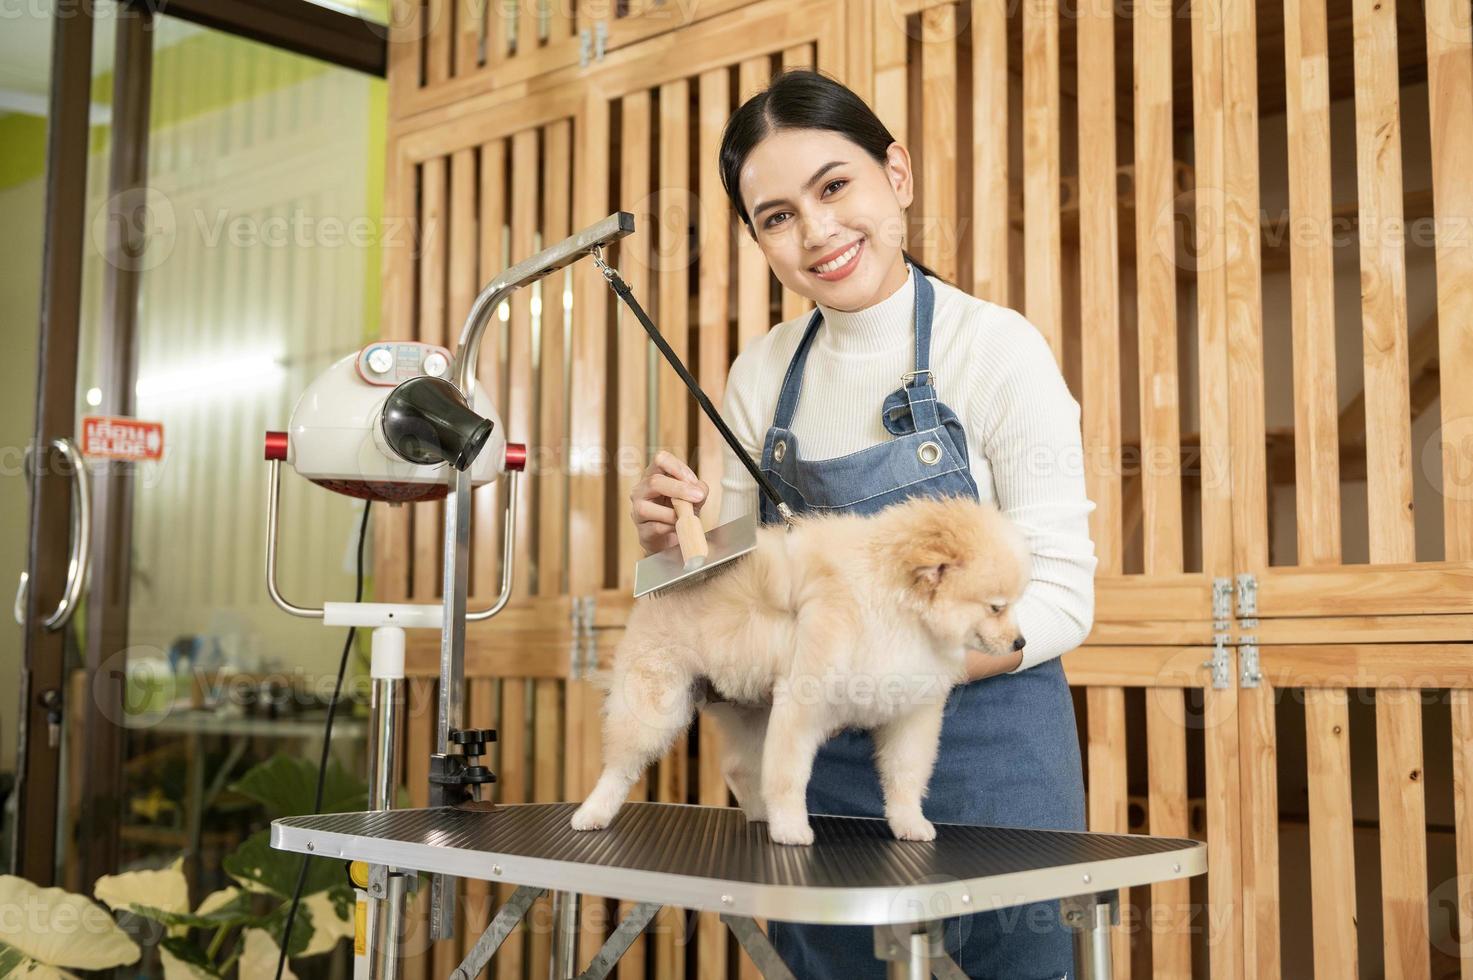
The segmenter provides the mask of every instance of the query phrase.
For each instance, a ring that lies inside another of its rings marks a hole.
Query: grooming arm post
[[[471,509],[471,477],[467,471],[455,471],[453,488],[446,505],[443,566],[444,616],[441,647],[440,686],[435,750],[438,755],[449,753],[450,732],[462,725],[464,654]],[[513,292],[566,267],[596,249],[614,242],[634,232],[634,215],[620,211],[507,269],[478,294],[462,328],[453,372],[456,385],[467,399],[473,398],[479,352],[483,335],[502,301]],[[454,893],[444,876],[436,875],[432,881],[431,937],[446,938],[454,932]],[[511,592],[511,533],[504,554],[502,599],[493,612],[499,609]]]

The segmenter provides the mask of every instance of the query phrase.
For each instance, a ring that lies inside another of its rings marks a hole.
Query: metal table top
[[[883,819],[812,814],[814,846],[775,845],[768,838],[765,823],[749,824],[739,808],[629,802],[603,831],[574,831],[568,824],[579,803],[564,802],[319,815],[277,819],[271,826],[273,848],[471,878],[788,921],[859,924],[923,922],[983,910],[1193,876],[1206,871],[1206,844],[1191,839],[941,824],[932,842],[896,841]]]

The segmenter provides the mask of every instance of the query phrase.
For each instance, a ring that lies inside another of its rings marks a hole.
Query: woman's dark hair
[[[850,89],[831,77],[809,69],[788,69],[777,74],[766,89],[751,97],[736,110],[724,129],[719,157],[719,169],[724,188],[735,210],[754,238],[755,230],[742,199],[738,185],[740,171],[748,155],[761,140],[775,131],[793,129],[822,129],[837,132],[859,146],[882,166],[885,162],[888,148],[895,140],[889,131],[866,103]],[[902,250],[903,256],[923,274],[940,279],[935,273]]]

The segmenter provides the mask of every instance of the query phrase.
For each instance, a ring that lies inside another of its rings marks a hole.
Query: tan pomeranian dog
[[[723,774],[749,820],[768,820],[771,841],[788,844],[812,844],[805,796],[815,753],[830,736],[847,727],[872,729],[887,821],[898,839],[932,840],[936,829],[922,814],[922,802],[935,762],[947,695],[966,678],[965,649],[1003,655],[1024,645],[1012,612],[1029,579],[1030,553],[1022,533],[995,506],[959,497],[915,497],[870,515],[802,515],[791,530],[776,525],[759,529],[755,551],[718,573],[637,601],[608,671],[602,672],[604,769],[595,788],[572,818],[573,829],[590,830],[607,827],[646,768],[664,755],[692,720],[704,681],[723,699],[707,707],[723,729]]]

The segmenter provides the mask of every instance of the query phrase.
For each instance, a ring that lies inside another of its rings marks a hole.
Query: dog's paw
[[[769,837],[775,843],[790,845],[811,845],[814,841],[814,833],[805,815],[773,816],[769,822]]]
[[[935,839],[936,833],[934,825],[920,814],[912,814],[891,816],[888,820],[889,825],[896,838],[901,840],[922,841],[931,841]]]
[[[734,793],[737,804],[742,811],[748,822],[760,822],[769,820],[766,804],[758,792],[753,791],[749,793]]]
[[[572,829],[581,831],[590,830],[600,830],[605,828],[611,820],[613,815],[585,803],[576,811],[571,820]]]

